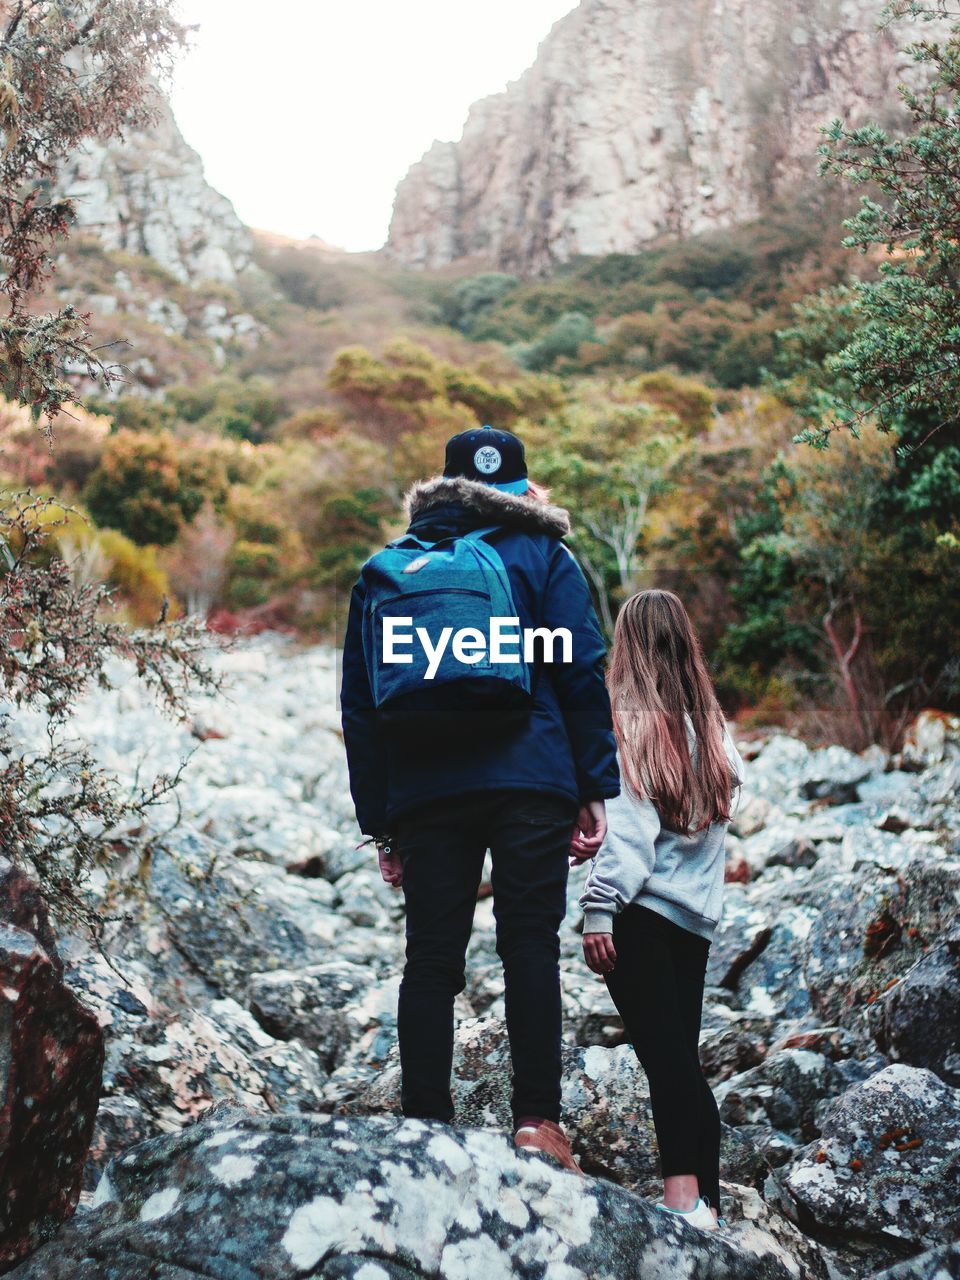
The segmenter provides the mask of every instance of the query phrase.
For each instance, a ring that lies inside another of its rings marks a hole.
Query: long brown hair
[[[695,631],[680,598],[667,590],[642,590],[623,604],[617,619],[608,682],[623,776],[634,794],[653,800],[666,827],[679,831],[700,831],[715,821],[729,820],[734,777],[724,744],[724,720]],[[691,756],[685,715],[691,719],[696,736],[695,759]]]

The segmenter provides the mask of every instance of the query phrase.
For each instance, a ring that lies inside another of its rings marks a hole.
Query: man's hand
[[[588,933],[583,935],[582,939],[584,958],[589,968],[593,971],[600,974],[611,972],[615,968],[616,958],[616,952],[614,947],[612,933]]]
[[[599,849],[607,833],[607,824],[604,800],[595,800],[588,802],[581,807],[574,827],[570,848],[571,865],[578,865],[594,857]]]
[[[378,859],[380,871],[383,881],[398,890],[402,885],[403,872],[401,859],[398,854],[393,852],[391,847],[388,843],[382,847],[378,845]]]

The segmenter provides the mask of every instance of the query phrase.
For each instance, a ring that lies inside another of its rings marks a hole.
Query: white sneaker
[[[714,1231],[718,1229],[718,1224],[707,1202],[701,1196],[692,1210],[684,1211],[670,1208],[662,1203],[656,1203],[655,1208],[678,1218],[698,1229],[708,1231]]]

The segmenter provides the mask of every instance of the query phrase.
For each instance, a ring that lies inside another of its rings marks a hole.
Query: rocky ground
[[[644,1200],[657,1188],[656,1145],[645,1082],[600,980],[583,965],[578,935],[581,870],[572,874],[563,941],[566,1121],[589,1182],[514,1150],[501,1133],[507,1118],[508,1063],[490,898],[479,901],[466,991],[458,1003],[455,1128],[399,1121],[394,1014],[403,947],[402,899],[380,881],[370,847],[358,850],[336,711],[336,654],[264,636],[223,656],[230,698],[198,700],[191,726],[164,722],[130,677],[90,697],[73,726],[124,777],[169,768],[192,750],[177,802],[153,817],[152,840],[93,885],[112,918],[103,956],[79,936],[54,939],[20,875],[0,869],[3,1060],[10,1063],[0,1117],[0,1177],[7,1193],[0,1270],[53,1236],[11,1273],[26,1280],[88,1277],[249,1280],[291,1276],[590,1277],[884,1277],[921,1280],[960,1275],[960,736],[945,719],[927,715],[902,758],[816,749],[780,734],[741,744],[750,773],[730,838],[726,911],[711,957],[700,1053],[722,1109],[726,1234],[707,1238],[654,1215]],[[80,1209],[62,1228],[61,1220],[81,1180]],[[29,741],[43,726],[28,717],[21,730]]]

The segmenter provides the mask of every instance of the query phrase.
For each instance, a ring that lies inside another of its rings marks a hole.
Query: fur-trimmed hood
[[[542,502],[525,494],[515,494],[496,489],[492,485],[460,477],[437,476],[413,485],[405,496],[404,505],[409,520],[413,521],[433,509],[455,502],[477,513],[493,524],[501,524],[562,538],[572,531],[569,513],[561,507]]]

